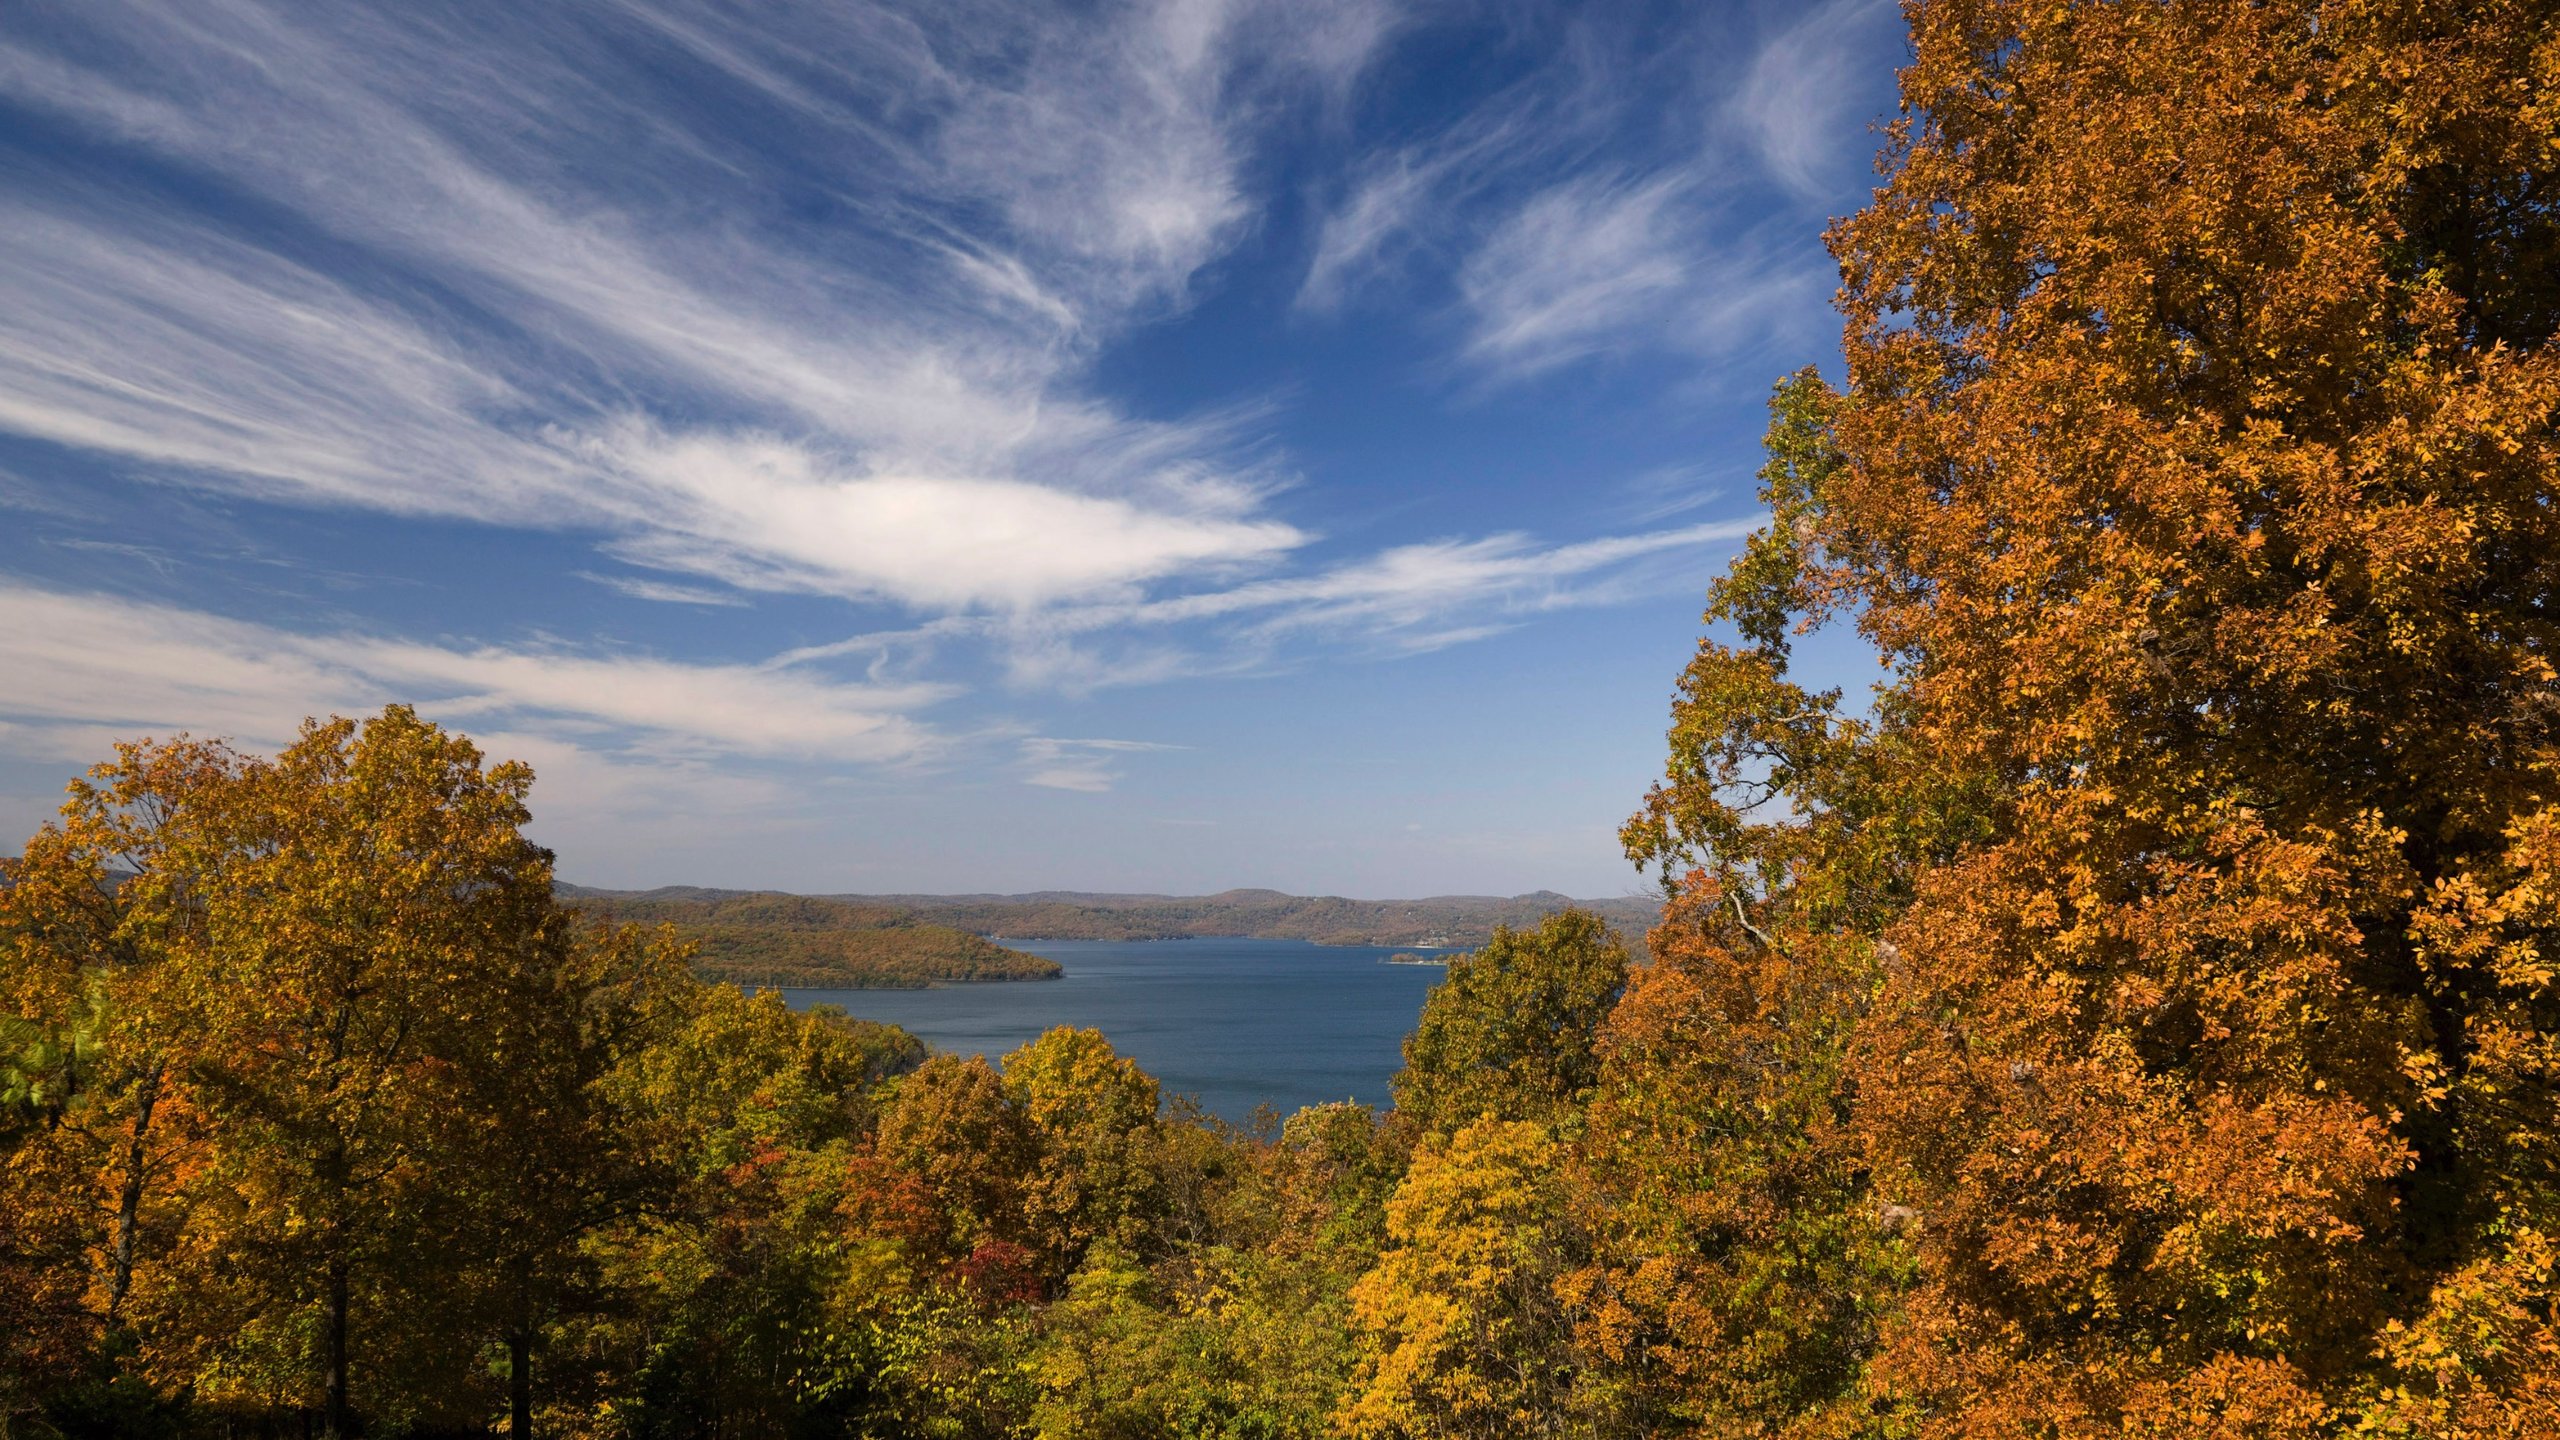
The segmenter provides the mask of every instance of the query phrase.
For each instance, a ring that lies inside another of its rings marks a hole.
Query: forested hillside
[[[636,1437],[2032,1440],[2511,1440],[2560,1434],[2560,354],[2560,12],[2545,4],[1925,1],[1873,204],[1836,226],[1846,367],[1776,386],[1760,492],[1770,518],[1708,589],[1707,631],[1676,684],[1665,771],[1622,837],[1670,896],[1640,964],[1601,917],[1572,909],[1492,932],[1430,992],[1386,1111],[1323,1105],[1242,1133],[1193,1114],[1092,1031],[1055,1030],[994,1063],[693,978],[677,936],[580,918],[523,832],[533,776],[402,710],[317,724],[273,759],[199,741],[123,746],[7,868],[0,892],[0,1417],[11,1435],[486,1434]],[[1828,626],[1882,659],[1871,696],[1807,685],[1798,646]]]
[[[1349,945],[1479,944],[1499,925],[1528,926],[1569,907],[1586,909],[1635,934],[1651,926],[1659,912],[1658,902],[1640,897],[1579,901],[1549,890],[1512,897],[1454,896],[1378,901],[1292,895],[1253,888],[1197,897],[1069,892],[1016,895],[849,895],[803,898],[678,886],[634,893],[566,885],[562,892],[586,904],[640,917],[635,905],[664,905],[672,919],[688,905],[736,904],[753,898],[835,906],[848,927],[943,926],[996,938],[1131,941],[1208,937],[1295,939]]]
[[[764,892],[712,892],[677,890],[625,893],[562,887],[581,911],[609,922],[668,927],[693,950],[692,967],[704,979],[741,985],[855,989],[914,988],[937,983],[1050,979],[1062,973],[1056,962],[1003,947],[966,930],[928,921],[903,908]]]
[[[1309,940],[1318,943],[1386,946],[1437,943],[1465,946],[1482,943],[1498,925],[1534,925],[1547,916],[1576,906],[1606,916],[1611,922],[1638,932],[1651,925],[1660,907],[1641,897],[1581,902],[1549,890],[1512,897],[1449,896],[1410,900],[1365,901],[1333,897],[1305,897],[1249,888],[1200,897],[1093,894],[1062,892],[1007,896],[897,895],[843,898],[900,906],[942,922],[987,935],[1053,939],[1134,940],[1219,936]]]

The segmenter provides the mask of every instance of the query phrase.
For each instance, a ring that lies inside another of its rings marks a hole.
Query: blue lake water
[[[1057,960],[1067,973],[1056,981],[973,984],[912,991],[794,989],[785,993],[791,1005],[837,1004],[854,1016],[899,1024],[938,1050],[997,1058],[1055,1025],[1093,1027],[1160,1081],[1167,1096],[1188,1093],[1225,1120],[1243,1124],[1256,1106],[1268,1103],[1284,1114],[1306,1105],[1348,1099],[1384,1107],[1403,1040],[1416,1023],[1425,994],[1445,973],[1437,966],[1383,964],[1396,949],[1320,945],[1288,940],[1198,939],[1140,942],[1006,941],[1007,946]]]

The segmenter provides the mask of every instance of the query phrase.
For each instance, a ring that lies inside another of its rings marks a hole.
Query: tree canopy
[[[1706,635],[1677,683],[1665,771],[1622,837],[1668,898],[1638,964],[1599,916],[1571,911],[1491,934],[1426,1001],[1387,1113],[1342,1103],[1239,1130],[1200,1114],[1092,1031],[1054,1030],[995,1062],[690,974],[684,941],[579,912],[524,833],[532,776],[405,710],[313,724],[274,758],[191,739],[123,745],[0,873],[0,1434],[549,1434],[602,1437],[1789,1437],[1793,1440],[2522,1438],[2560,1432],[2560,676],[2553,669],[2560,470],[2560,10],[2536,3],[1920,0],[1873,204],[1835,225],[1846,365],[1776,385],[1760,492],[1770,517],[1710,588]],[[1805,685],[1799,647],[1826,626],[1881,662],[1867,696]]]

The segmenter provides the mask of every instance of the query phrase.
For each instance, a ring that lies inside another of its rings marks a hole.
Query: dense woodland
[[[1409,1042],[1392,1112],[1320,1107],[1242,1134],[1184,1111],[1093,1033],[1056,1031],[994,1065],[690,977],[678,943],[577,917],[521,831],[531,776],[402,711],[320,725],[272,761],[191,742],[126,747],[8,867],[0,966],[0,1412],[14,1435],[474,1432],[609,1436],[1498,1437],[2519,1437],[2560,1435],[2560,679],[2552,668],[2560,549],[2560,13],[2547,3],[1921,2],[1875,203],[1835,228],[1847,368],[1778,386],[1762,490],[1772,518],[1712,589],[1709,636],[1678,683],[1667,772],[1624,836],[1672,895],[1643,962],[1584,914],[1502,934],[1448,971]],[[1883,661],[1872,697],[1809,689],[1789,669],[1804,632],[1827,623],[1864,638]]]
[[[1063,972],[1056,962],[999,945],[975,933],[921,919],[905,908],[767,892],[655,891],[633,894],[562,887],[582,912],[602,921],[668,929],[691,949],[693,970],[701,978],[753,988],[770,986],[849,989],[918,988],[938,983],[1051,979]]]
[[[1373,901],[1248,889],[1196,897],[1061,892],[1010,896],[887,896],[858,898],[908,908],[920,918],[982,934],[1027,939],[1130,941],[1228,936],[1303,940],[1323,944],[1390,946],[1425,944],[1471,946],[1487,940],[1497,926],[1530,927],[1562,909],[1582,907],[1623,928],[1639,932],[1657,920],[1660,906],[1643,895],[1581,901],[1546,890],[1511,897],[1445,896],[1414,900]]]
[[[1138,941],[1203,937],[1284,938],[1339,944],[1418,944],[1458,947],[1482,943],[1500,926],[1535,926],[1548,916],[1578,905],[1638,934],[1658,917],[1659,906],[1641,896],[1584,903],[1551,891],[1513,897],[1440,897],[1409,901],[1366,901],[1246,890],[1196,897],[1055,892],[1021,896],[810,896],[676,886],[633,892],[560,884],[559,893],[592,918],[672,930],[693,949],[693,970],[702,978],[741,985],[855,989],[914,988],[943,983],[1048,979],[1063,973],[1058,963],[996,943],[990,934],[1042,939]]]

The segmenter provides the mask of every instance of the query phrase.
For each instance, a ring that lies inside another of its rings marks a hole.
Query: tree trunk
[[[113,1237],[111,1245],[105,1320],[110,1331],[115,1327],[130,1287],[135,1258],[140,1207],[144,1193],[148,1160],[148,1138],[166,1067],[155,1064],[144,1076],[136,1088],[136,1107],[125,1155]]]
[[[510,1368],[510,1440],[532,1440],[530,1335],[522,1330],[508,1336]]]
[[[345,1260],[341,1257],[330,1260],[328,1278],[328,1306],[326,1348],[327,1382],[323,1433],[331,1440],[351,1440],[352,1433],[348,1401],[348,1333],[349,1285]]]

